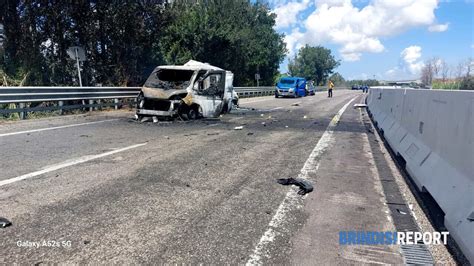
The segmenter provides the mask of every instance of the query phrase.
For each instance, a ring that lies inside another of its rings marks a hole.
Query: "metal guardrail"
[[[119,100],[136,98],[141,88],[142,87],[0,87],[0,115],[14,113],[19,113],[20,119],[25,119],[28,112],[37,112],[59,110],[62,115],[63,110],[80,109],[89,108],[90,112],[95,108],[114,106],[116,109],[125,103]],[[240,98],[273,95],[274,91],[274,87],[236,87],[234,88]],[[53,101],[53,105],[46,106],[42,104],[35,106],[35,103],[48,103]],[[10,105],[9,108],[1,108],[1,105],[6,105]],[[100,100],[114,100],[112,101],[102,101]],[[76,101],[82,101],[79,105]],[[76,103],[71,104],[74,100]]]
[[[266,86],[268,87],[234,87],[234,89],[241,98],[253,97],[264,96],[274,95],[275,91],[275,86],[269,86],[271,87]],[[320,91],[324,91],[327,90],[327,86],[320,86],[316,87],[313,88],[316,92]],[[335,90],[344,89],[348,89],[348,87],[334,87]]]
[[[139,87],[0,87],[0,105],[4,104],[8,104],[10,108],[0,108],[0,114],[19,113],[20,119],[25,119],[28,112],[45,111],[59,110],[61,114],[65,110],[89,108],[90,111],[96,108],[111,106],[119,107],[124,104],[118,99],[125,99],[136,98],[141,88]],[[45,103],[47,102],[54,102],[54,104],[47,106],[41,105],[35,106],[35,103]],[[74,103],[65,105],[65,101],[82,101],[81,104]],[[110,99],[114,101],[101,102],[101,100],[106,100]],[[85,102],[87,99],[88,103]]]
[[[14,113],[19,113],[21,119],[25,119],[28,112],[45,111],[59,110],[62,115],[63,110],[90,108],[90,112],[95,108],[110,106],[114,106],[116,109],[125,103],[119,99],[133,99],[137,97],[141,87],[0,87],[0,115]],[[234,91],[242,98],[274,95],[275,87],[273,86],[261,87],[234,87]],[[34,103],[46,103],[48,102],[54,102],[55,104],[47,106],[41,104],[37,105]],[[326,87],[316,87],[316,91],[326,90]],[[10,105],[9,108],[2,108],[1,105]],[[82,104],[75,103],[71,101],[82,101]],[[101,100],[114,100],[112,101],[103,101]]]
[[[234,89],[240,98],[256,97],[261,96],[265,96],[274,95],[275,91],[275,87],[271,86],[273,87],[234,87]]]
[[[140,90],[140,87],[0,87],[0,104],[11,103],[41,102],[52,101],[80,100],[99,99],[107,99],[130,98],[136,97]]]

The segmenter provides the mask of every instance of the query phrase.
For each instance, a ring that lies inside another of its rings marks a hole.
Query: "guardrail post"
[[[61,107],[64,105],[64,101],[59,101],[58,104],[59,108],[60,106],[59,110],[59,114],[62,115],[63,115],[64,111]]]
[[[23,112],[19,112],[19,116],[21,120],[22,120],[26,119],[27,115],[27,112],[21,111]],[[27,106],[26,105],[25,103],[19,103],[19,108],[23,109]]]
[[[117,110],[119,109],[119,104],[118,106],[119,102],[119,99],[115,98],[117,99],[114,99],[114,104],[115,102],[114,109]]]
[[[94,102],[93,100],[89,100],[89,105],[92,105]],[[89,112],[92,112],[93,111],[93,107],[91,106],[89,108]]]

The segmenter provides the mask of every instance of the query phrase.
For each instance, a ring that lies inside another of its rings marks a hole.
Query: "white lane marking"
[[[284,108],[282,107],[278,107],[270,109],[270,111],[278,110]]]
[[[288,212],[294,209],[303,208],[303,203],[302,198],[297,194],[295,189],[289,189],[285,197],[277,209],[277,211],[268,225],[266,230],[263,234],[246,264],[247,265],[262,265],[262,256],[269,257],[268,250],[265,249],[269,243],[273,242],[275,238],[279,233],[279,228],[285,221]],[[297,178],[308,179],[311,174],[315,174],[319,168],[320,161],[323,154],[332,143],[334,130],[346,108],[359,96],[356,96],[343,106],[333,118],[306,161]]]
[[[45,128],[36,129],[30,130],[22,131],[7,133],[0,134],[0,137],[16,135],[23,134],[39,132],[44,131],[59,129],[67,128],[71,127],[75,127],[79,126],[95,124],[113,121],[120,120],[118,119],[107,119],[109,120],[105,120],[90,122],[75,124],[61,126]]]
[[[274,99],[275,98],[272,98],[268,97],[270,98],[257,100],[251,101],[243,101],[238,104],[243,104],[252,103],[266,101]]]
[[[48,166],[44,169],[23,175],[5,180],[0,181],[0,187],[9,184],[23,180],[41,175],[50,172],[54,171],[71,166],[79,164],[93,160],[111,155],[128,150],[140,147],[145,145],[148,143],[142,143],[134,145],[123,148],[117,149],[107,152],[101,154],[93,155],[87,155],[76,159],[68,160],[64,162],[54,165]]]

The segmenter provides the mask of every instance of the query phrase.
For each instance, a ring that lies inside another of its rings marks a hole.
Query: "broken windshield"
[[[185,89],[189,85],[194,72],[195,71],[189,70],[162,69],[161,69],[156,72],[152,73],[146,82],[144,86],[146,87],[155,88],[166,89],[164,90],[173,89],[178,90]]]

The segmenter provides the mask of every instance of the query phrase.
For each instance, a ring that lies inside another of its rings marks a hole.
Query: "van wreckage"
[[[183,65],[172,65],[158,66],[151,74],[142,88],[137,100],[137,106],[136,117],[139,121],[145,116],[164,117],[171,118],[180,117],[185,120],[194,120],[202,117],[207,118],[218,117],[220,114],[230,112],[234,105],[238,105],[238,97],[233,88],[233,73],[211,65],[192,60]]]

